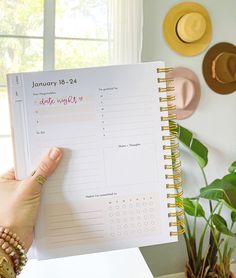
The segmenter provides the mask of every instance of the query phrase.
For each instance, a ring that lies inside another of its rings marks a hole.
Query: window
[[[107,13],[107,0],[16,0],[0,1],[0,109],[0,173],[13,165],[11,140],[6,81],[6,74],[12,72],[30,71],[60,69],[104,65],[108,64],[109,60],[109,49]]]

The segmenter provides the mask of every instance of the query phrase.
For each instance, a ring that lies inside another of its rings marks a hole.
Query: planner
[[[164,75],[172,69],[167,67],[163,61],[129,65],[122,65],[88,68],[8,74],[8,87],[14,147],[16,175],[18,179],[24,179],[35,169],[41,156],[53,146],[63,148],[63,158],[57,170],[47,181],[43,187],[40,209],[36,226],[34,241],[37,259],[44,259],[90,253],[173,242],[178,241],[178,235],[183,233],[181,174],[178,147],[175,137],[175,118],[171,80]]]

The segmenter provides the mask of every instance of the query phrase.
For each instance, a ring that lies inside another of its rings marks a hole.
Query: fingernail
[[[50,159],[55,160],[61,155],[61,150],[55,147],[54,147],[49,151],[49,155]]]

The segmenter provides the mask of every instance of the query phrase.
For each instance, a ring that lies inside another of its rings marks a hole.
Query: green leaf
[[[236,237],[236,234],[235,234],[228,229],[227,224],[227,223],[223,217],[218,214],[214,214],[212,217],[212,221],[218,231],[226,235],[233,236],[231,237]]]
[[[234,211],[232,211],[231,214],[231,219],[233,223],[236,222],[236,212]]]
[[[224,181],[228,181],[229,182],[233,185],[236,186],[236,172],[234,173],[232,173],[227,175],[222,178]]]
[[[228,170],[230,173],[236,172],[236,161],[234,161],[230,166]]]
[[[191,148],[192,153],[198,163],[201,168],[203,168],[207,165],[208,161],[208,150],[200,141],[195,138],[193,138]]]
[[[193,135],[190,131],[183,127],[179,125],[178,126],[178,138],[184,145],[188,147],[188,145],[189,147],[192,140]]]
[[[183,199],[178,197],[176,198],[175,199],[176,204],[180,205],[178,206],[183,206]]]
[[[190,152],[193,156],[201,168],[203,168],[207,165],[208,161],[208,150],[200,141],[193,137],[193,133],[187,129],[177,124],[178,129],[177,132],[177,136],[180,142],[188,148]]]
[[[192,216],[201,217],[205,217],[205,213],[202,207],[197,201],[193,201],[188,198],[184,198],[183,201],[184,209],[187,214]]]
[[[200,197],[211,200],[219,201],[224,202],[227,206],[236,211],[236,173],[232,173],[223,177],[222,179],[217,179],[212,182],[209,186],[201,188],[200,191]]]

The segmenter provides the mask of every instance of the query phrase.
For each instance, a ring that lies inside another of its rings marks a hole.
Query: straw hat
[[[176,5],[172,7],[166,15],[163,24],[163,30],[164,36],[166,40],[170,47],[178,53],[185,56],[193,56],[198,54],[205,50],[209,44],[212,36],[212,30],[211,21],[208,13],[206,9],[201,5],[197,3],[193,2],[184,2]]]
[[[224,42],[216,44],[209,49],[204,58],[203,63],[203,74],[206,82],[211,89],[216,92],[222,94],[228,94],[236,91],[236,46],[230,43]]]
[[[184,119],[187,118],[192,115],[197,108],[197,107],[199,103],[201,92],[199,80],[195,73],[191,70],[187,68],[181,67],[177,67],[179,68],[176,68],[171,72],[167,74],[167,77],[174,78],[174,82],[172,84],[168,84],[168,86],[173,86],[175,87],[174,96],[175,94],[175,99],[172,103],[176,105],[176,109],[174,112],[176,115],[178,120]]]

